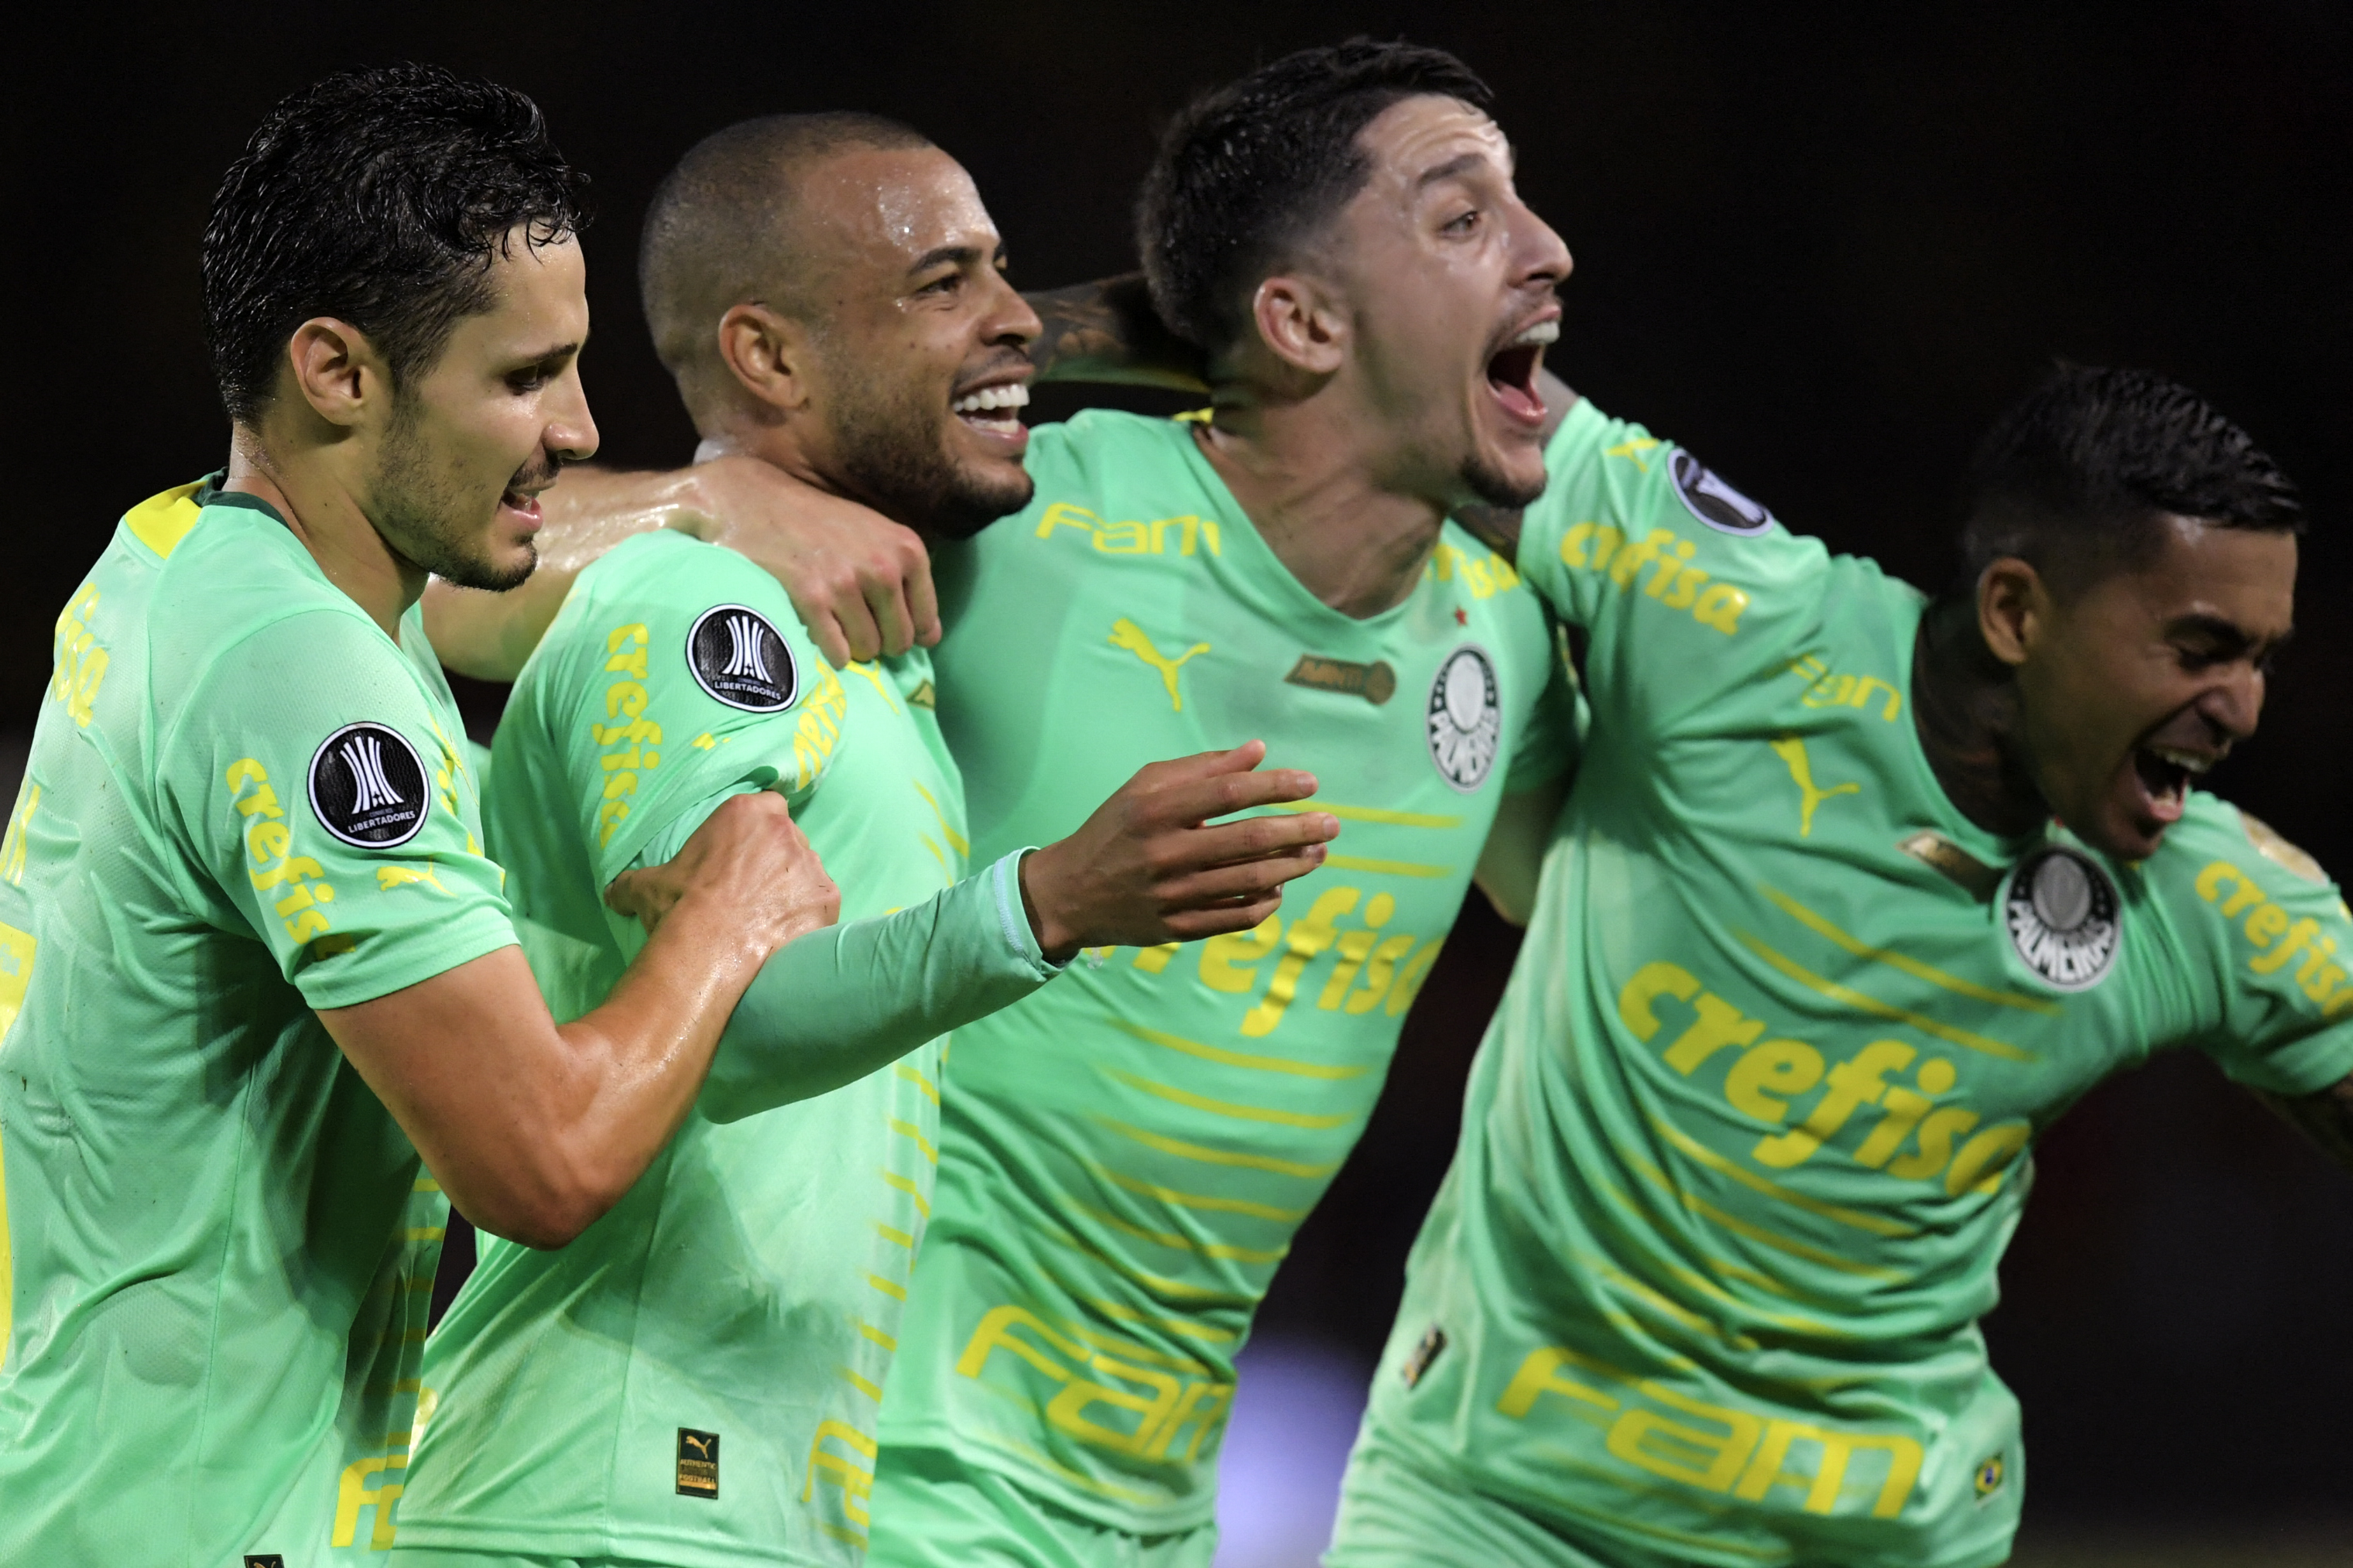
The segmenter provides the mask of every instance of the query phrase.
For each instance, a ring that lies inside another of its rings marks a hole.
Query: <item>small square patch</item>
[[[681,1495],[714,1500],[719,1496],[719,1434],[679,1427],[677,1450],[676,1491]]]
[[[281,1553],[246,1553],[243,1559],[244,1568],[284,1568],[284,1561]]]

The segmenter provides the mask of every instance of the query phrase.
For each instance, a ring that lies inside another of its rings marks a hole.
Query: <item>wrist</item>
[[[1054,855],[1059,844],[1034,850],[1021,858],[1018,878],[1024,912],[1042,956],[1050,963],[1063,964],[1075,956],[1082,944],[1082,936],[1059,912],[1057,897],[1059,883],[1054,874],[1060,861]]]

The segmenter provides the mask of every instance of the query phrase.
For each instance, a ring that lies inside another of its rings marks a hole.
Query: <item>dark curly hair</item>
[[[1421,94],[1451,97],[1482,111],[1492,108],[1492,91],[1461,59],[1436,48],[1362,38],[1293,53],[1195,100],[1169,124],[1141,190],[1136,215],[1137,242],[1155,309],[1170,330],[1216,358],[1244,335],[1255,287],[1320,234],[1369,178],[1372,165],[1356,140],[1366,125],[1395,102]]]
[[[290,333],[306,319],[331,315],[359,328],[385,357],[394,386],[434,363],[459,319],[489,307],[492,257],[506,254],[517,229],[534,246],[576,233],[586,225],[586,175],[566,164],[550,139],[539,107],[521,92],[429,65],[404,63],[334,74],[283,100],[270,110],[227,173],[214,199],[201,249],[207,338],[220,393],[232,420],[250,424],[270,399]]]

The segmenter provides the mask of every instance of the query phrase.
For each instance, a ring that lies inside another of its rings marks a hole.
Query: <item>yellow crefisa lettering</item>
[[[1569,568],[1602,574],[1620,591],[1630,591],[1646,566],[1652,569],[1642,593],[1666,607],[1688,612],[1696,622],[1728,636],[1736,635],[1740,616],[1752,600],[1748,592],[1727,584],[1711,583],[1709,571],[1689,564],[1697,552],[1696,545],[1668,529],[1653,528],[1638,540],[1630,539],[1616,527],[1594,521],[1579,521],[1564,531],[1559,549],[1560,561]]]
[[[2322,923],[2312,918],[2294,918],[2265,894],[2256,879],[2232,862],[2217,858],[2202,868],[2193,882],[2197,892],[2226,919],[2238,921],[2240,933],[2255,951],[2247,960],[2247,970],[2259,976],[2270,977],[2297,963],[2293,979],[2299,991],[2329,1018],[2353,1006],[2353,985],[2348,985],[2347,967],[2333,961],[2339,945],[2336,938],[2323,934]]]
[[[100,596],[94,584],[85,584],[72,597],[55,623],[51,694],[62,703],[77,726],[87,727],[93,715],[93,704],[111,660],[108,651],[98,645],[88,621]]]
[[[0,834],[0,878],[16,886],[22,886],[26,865],[27,827],[42,795],[42,787],[28,776],[20,784],[19,795],[8,819],[5,834]]]
[[[336,898],[334,887],[323,880],[323,867],[313,857],[292,855],[292,834],[285,825],[265,768],[252,758],[232,762],[224,775],[236,811],[247,820],[244,843],[255,867],[247,873],[256,891],[285,890],[272,904],[293,943],[303,946],[332,931],[332,923],[322,907]],[[332,956],[324,950],[313,952],[312,957]],[[333,951],[347,951],[350,943]]]

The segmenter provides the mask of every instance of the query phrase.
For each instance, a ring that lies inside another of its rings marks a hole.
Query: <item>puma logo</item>
[[[711,1454],[711,1443],[702,1435],[691,1432],[681,1432],[681,1438],[682,1446],[694,1450],[707,1459]]]
[[[1172,659],[1160,653],[1145,632],[1131,620],[1124,617],[1114,623],[1110,641],[1113,646],[1128,650],[1159,673],[1172,702],[1172,710],[1181,711],[1183,704],[1178,687],[1178,673],[1182,666],[1193,657],[1209,651],[1211,644],[1198,643]]]
[[[1842,795],[1860,794],[1862,785],[1853,781],[1819,789],[1814,783],[1803,739],[1791,735],[1769,742],[1773,751],[1784,763],[1801,793],[1800,837],[1810,837],[1814,812],[1824,801]]]

